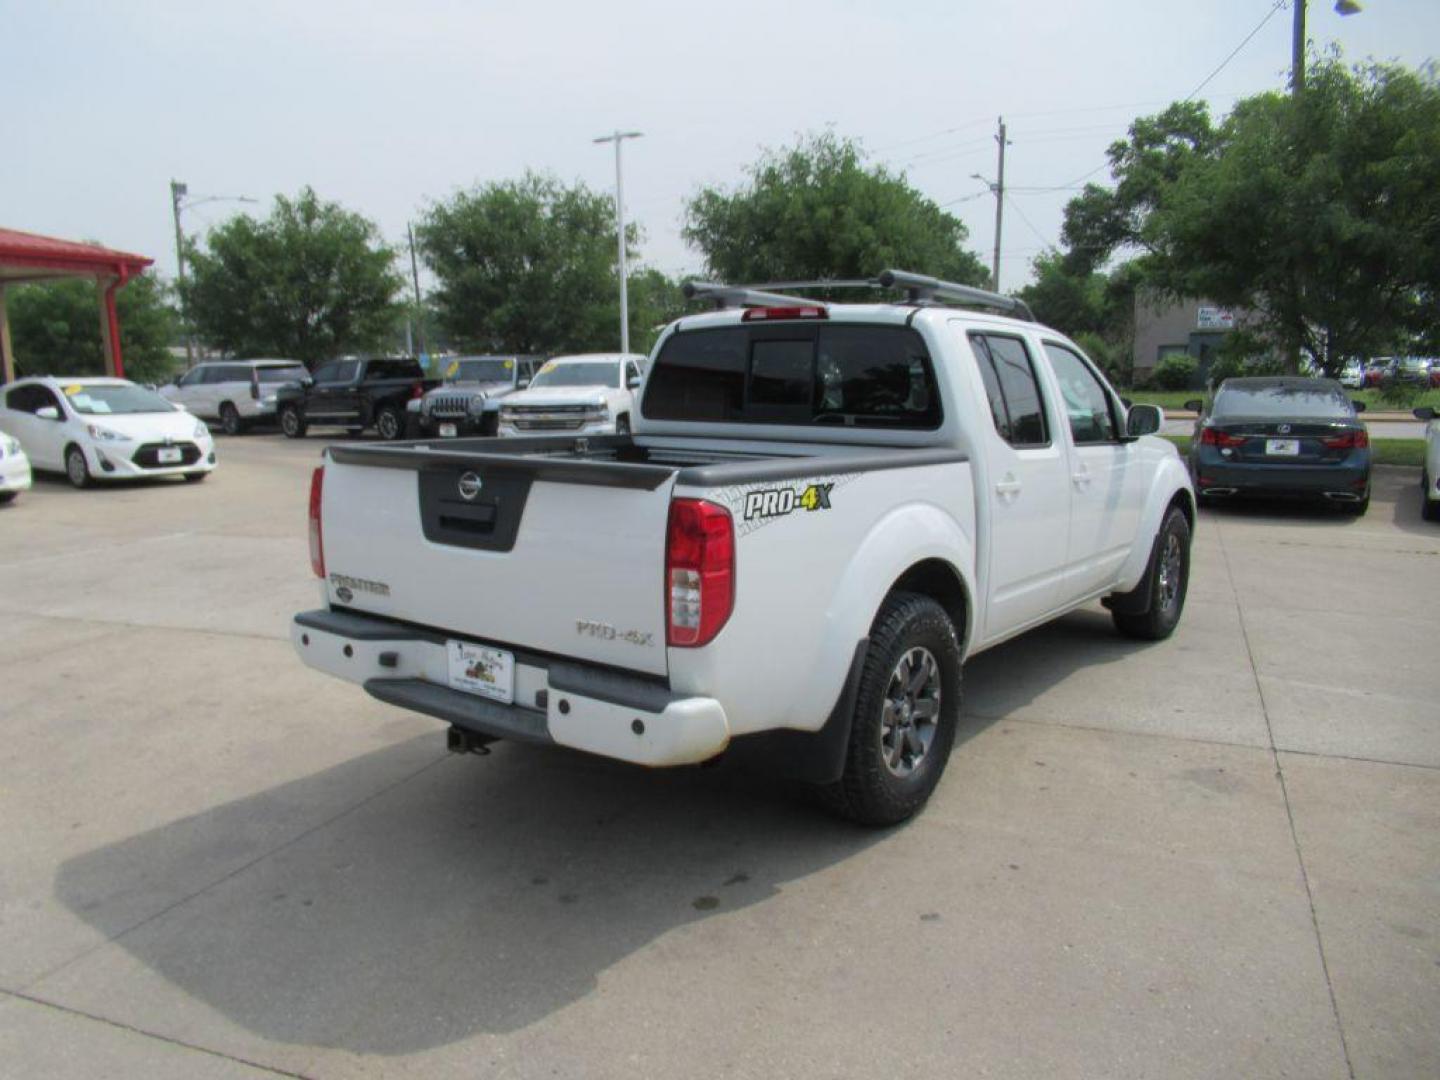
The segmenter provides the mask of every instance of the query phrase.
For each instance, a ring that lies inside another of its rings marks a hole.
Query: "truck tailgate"
[[[656,469],[645,485],[579,482],[543,468],[511,468],[439,455],[408,455],[413,465],[396,467],[406,455],[372,455],[373,466],[359,453],[333,450],[325,469],[322,510],[327,595],[331,604],[427,626],[462,638],[555,654],[657,675],[666,674],[663,578],[668,507],[675,476]]]

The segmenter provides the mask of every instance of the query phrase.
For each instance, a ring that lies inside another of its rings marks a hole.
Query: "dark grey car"
[[[1364,514],[1369,504],[1371,461],[1368,431],[1357,415],[1364,404],[1352,402],[1335,380],[1292,377],[1232,378],[1222,382],[1211,403],[1189,402],[1199,413],[1188,459],[1197,495],[1202,503],[1249,496],[1305,498],[1332,503],[1355,515]]]
[[[443,384],[429,392],[412,406],[414,433],[427,437],[450,437],[468,435],[495,435],[499,404],[504,397],[528,386],[542,358],[531,356],[462,356],[451,359],[445,369]]]

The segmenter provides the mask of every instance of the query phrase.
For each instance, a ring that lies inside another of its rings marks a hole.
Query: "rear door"
[[[672,476],[653,489],[556,482],[522,470],[458,464],[423,464],[415,468],[369,466],[329,462],[323,489],[323,533],[330,603],[434,628],[447,635],[655,674],[666,673],[663,582],[665,542]]]
[[[1063,437],[1052,430],[1031,344],[1020,335],[977,330],[967,336],[984,384],[994,425],[983,434],[988,471],[987,489],[980,494],[990,507],[989,582],[984,638],[990,640],[1013,632],[1044,617],[1058,605],[1066,562],[1071,498]]]
[[[1140,442],[1120,442],[1123,419],[1120,404],[1088,362],[1070,347],[1056,341],[1044,341],[1043,348],[1059,395],[1058,402],[1065,418],[1072,504],[1067,574],[1061,599],[1068,602],[1110,586],[1135,545],[1148,474],[1142,460]]]

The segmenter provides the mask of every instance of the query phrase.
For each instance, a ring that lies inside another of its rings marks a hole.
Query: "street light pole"
[[[616,211],[619,281],[621,339],[621,352],[629,353],[628,305],[624,206],[623,191],[622,144],[624,140],[642,137],[643,133],[637,131],[622,132],[617,129],[613,134],[593,139],[596,144],[613,142],[615,147],[616,183]]]
[[[194,350],[185,292],[185,261],[181,220],[181,213],[183,209],[211,202],[224,201],[255,203],[256,199],[245,196],[228,196],[220,195],[199,197],[186,203],[188,184],[171,179],[170,184],[177,259],[177,276],[180,293],[181,315],[185,339],[187,368],[194,365]]]
[[[185,285],[185,267],[181,221],[181,201],[188,192],[188,185],[171,179],[170,186],[175,235],[181,317],[184,333],[187,369],[193,366],[193,342],[189,327]]]

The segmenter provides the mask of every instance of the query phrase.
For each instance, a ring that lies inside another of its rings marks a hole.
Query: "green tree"
[[[867,167],[858,144],[827,133],[806,137],[790,148],[766,152],[748,169],[749,181],[732,191],[704,188],[687,204],[683,237],[704,256],[706,273],[720,280],[740,283],[823,278],[867,278],[886,268],[906,269],[961,283],[983,285],[989,276],[979,259],[964,247],[968,234],[964,224],[883,166]]]
[[[628,286],[630,317],[630,339],[632,350],[648,354],[666,325],[687,312],[687,304],[681,291],[681,282],[654,268],[644,268],[630,275]]]
[[[1159,117],[1135,122],[1129,140],[1111,146],[1110,159],[1117,182],[1113,190],[1091,185],[1067,210],[1064,236],[1072,251],[1098,263],[1119,249],[1137,250],[1146,281],[1170,296],[1204,297],[1248,312],[1258,329],[1285,354],[1312,354],[1332,375],[1347,357],[1406,347],[1440,346],[1440,89],[1432,70],[1417,72],[1388,64],[1349,69],[1333,56],[1313,65],[1302,96],[1268,93],[1243,100],[1213,129],[1197,105],[1173,106]]]
[[[442,329],[458,347],[482,351],[550,354],[615,348],[618,344],[618,275],[613,200],[580,184],[565,186],[554,178],[527,172],[523,178],[487,184],[430,206],[417,227],[416,240],[425,263],[438,280],[431,297]],[[639,232],[632,228],[627,240],[633,244]]]
[[[272,213],[262,221],[240,215],[211,231],[204,250],[190,246],[191,277],[185,292],[187,311],[199,337],[209,345],[240,356],[273,355],[300,359],[312,363],[338,354],[369,351],[391,341],[402,310],[395,299],[404,282],[394,267],[395,256],[371,221],[332,202],[324,202],[307,186],[294,200],[277,195]]]
[[[100,327],[100,309],[94,281],[73,279],[12,287],[6,294],[18,374],[98,374],[106,370]],[[118,289],[115,295],[121,347],[126,376],[138,382],[157,382],[167,379],[176,366],[167,349],[173,338],[178,320],[169,302],[169,289],[152,273],[145,273]]]

